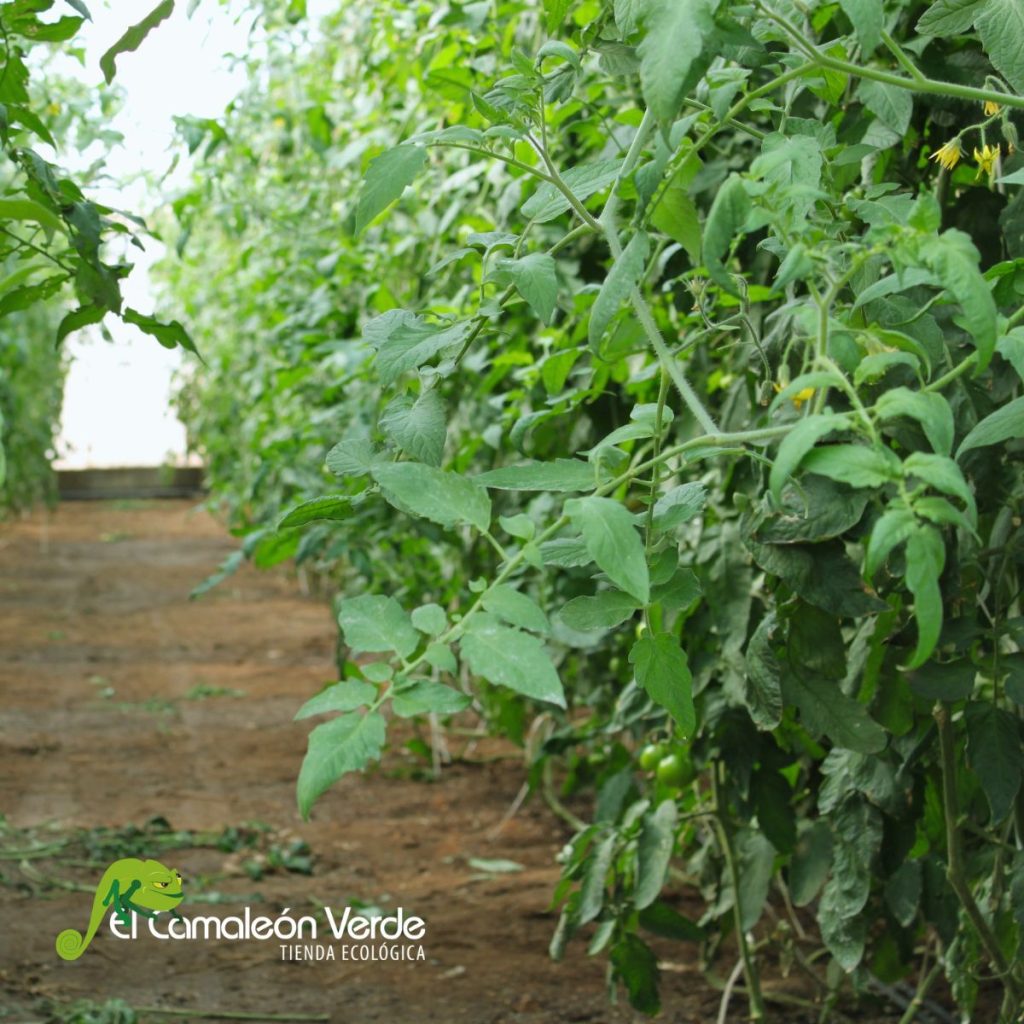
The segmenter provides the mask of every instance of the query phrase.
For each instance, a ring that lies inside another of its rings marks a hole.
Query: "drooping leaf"
[[[633,236],[619,257],[612,266],[602,285],[591,311],[588,332],[590,346],[593,352],[599,352],[599,344],[612,319],[640,281],[648,259],[650,248],[649,239],[645,232],[638,231]]]
[[[426,161],[426,149],[418,145],[402,144],[381,154],[370,162],[366,172],[356,206],[354,224],[354,230],[357,235],[394,201],[399,198],[407,186],[411,184]]]
[[[650,594],[650,578],[643,543],[628,510],[618,502],[608,498],[592,496],[585,498],[568,500],[565,504],[566,513],[581,532],[588,552],[593,560],[617,586],[629,593],[644,605],[648,602]]]
[[[869,57],[879,44],[884,26],[882,0],[840,0],[840,6],[852,23],[865,58]]]
[[[1024,91],[1024,8],[1014,0],[988,0],[975,16],[975,24],[986,52],[993,65],[1018,93]]]
[[[993,824],[1002,823],[1012,808],[1021,784],[1022,771],[1024,767],[1024,747],[1017,718],[1007,711],[991,704],[973,701],[967,705],[966,718],[968,740],[967,753],[971,768],[980,782],[990,806]]]
[[[584,202],[592,195],[610,185],[617,177],[622,160],[612,159],[577,165],[565,171],[562,175],[563,181],[578,201]],[[553,219],[570,209],[570,200],[552,183],[544,183],[523,205],[522,212],[526,217],[538,223],[544,223]]]
[[[124,322],[132,324],[136,326],[145,333],[153,337],[165,348],[172,349],[178,346],[194,353],[199,354],[188,332],[180,322],[173,320],[168,323],[164,323],[152,316],[145,315],[131,308],[126,308],[121,315]]]
[[[735,294],[736,285],[723,262],[736,236],[745,226],[751,207],[751,203],[743,179],[733,173],[717,191],[705,223],[702,248],[704,261],[710,277],[727,292]]]
[[[876,753],[885,747],[887,740],[886,732],[872,719],[863,705],[844,694],[835,683],[814,675],[803,676],[790,672],[782,676],[782,690],[786,703],[795,704],[800,712],[801,720],[812,734],[824,734],[836,745],[864,753]]]
[[[415,460],[436,468],[441,464],[446,436],[446,414],[443,401],[435,388],[424,392],[414,399],[408,395],[402,395],[392,400],[380,416],[379,425],[384,434],[406,454]]]
[[[296,721],[320,714],[335,712],[349,712],[372,703],[377,695],[377,687],[359,680],[344,680],[331,685],[303,704],[294,717]]]
[[[640,911],[654,903],[662,889],[675,843],[675,833],[678,816],[675,800],[665,800],[652,812],[645,814],[637,848],[637,873],[633,901],[636,908]]]
[[[692,694],[692,678],[686,656],[677,637],[666,632],[655,635],[645,634],[633,645],[628,659],[634,667],[637,682],[655,702],[668,711],[684,736],[692,736],[696,727],[696,715]]]
[[[1020,397],[999,408],[977,424],[964,439],[957,451],[958,459],[965,453],[973,449],[999,443],[1012,438],[1024,437],[1024,397]]]
[[[953,413],[948,401],[939,394],[912,391],[904,387],[897,387],[883,394],[876,403],[876,411],[880,419],[886,420],[904,416],[914,419],[920,423],[934,451],[940,455],[949,455],[952,449],[954,429]]]
[[[961,34],[970,31],[975,19],[985,7],[987,0],[933,0],[932,4],[926,9],[917,22],[917,31],[922,34],[942,37]]]
[[[341,520],[349,518],[352,513],[350,496],[345,495],[325,495],[301,503],[290,510],[278,523],[278,529],[301,526],[313,521],[322,520]]]
[[[355,712],[339,716],[314,728],[309,736],[308,749],[302,764],[297,783],[297,798],[300,814],[306,820],[316,800],[346,773],[361,770],[372,760],[379,759],[386,737],[386,721],[378,712],[363,714]]]
[[[136,51],[152,30],[169,17],[174,12],[174,0],[163,0],[140,21],[129,28],[100,58],[100,66],[107,84],[112,82],[116,74],[116,59],[121,53]]]
[[[553,257],[546,253],[530,253],[517,259],[503,258],[496,261],[494,278],[501,283],[512,283],[530,306],[535,314],[545,323],[550,323],[556,308],[558,293],[557,265]]]

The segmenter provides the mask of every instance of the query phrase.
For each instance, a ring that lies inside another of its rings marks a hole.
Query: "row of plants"
[[[1020,951],[1024,914],[1021,601],[1024,402],[1024,162],[1016,151],[1024,91],[1024,23],[1013,0],[503,0],[449,3],[345,3],[316,26],[292,10],[252,58],[252,85],[219,121],[182,121],[187,147],[202,160],[193,187],[174,201],[179,256],[165,265],[169,305],[192,325],[203,356],[184,381],[180,408],[207,463],[213,498],[241,543],[200,594],[248,559],[263,567],[291,559],[322,581],[340,625],[339,681],[311,697],[298,716],[333,715],[313,727],[297,790],[304,816],[337,779],[380,758],[393,718],[476,712],[492,732],[530,746],[532,785],[553,799],[593,792],[593,811],[563,852],[552,955],[582,937],[639,1010],[659,1010],[658,941],[697,941],[760,1020],[767,1016],[763,970],[798,970],[829,1014],[847,989],[862,993],[912,980],[905,1020],[941,985],[967,1018],[1016,1020],[1024,998]],[[703,896],[699,921],[678,912],[682,880]]]
[[[190,337],[179,322],[166,323],[124,304],[120,285],[131,269],[130,246],[142,246],[146,228],[140,217],[93,202],[87,194],[103,175],[105,154],[123,140],[110,126],[118,105],[117,92],[88,90],[61,68],[58,58],[85,59],[75,40],[90,13],[84,0],[12,0],[0,4],[0,149],[3,153],[0,174],[0,513],[22,510],[54,496],[54,484],[50,466],[55,455],[66,363],[62,350],[64,338],[113,314],[169,347],[192,347]],[[115,78],[117,55],[137,48],[148,32],[174,9],[167,1],[110,47],[100,63],[108,84]]]

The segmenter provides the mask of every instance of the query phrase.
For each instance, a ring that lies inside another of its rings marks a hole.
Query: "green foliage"
[[[534,780],[564,765],[566,789],[593,787],[595,811],[564,850],[553,955],[582,933],[640,1011],[658,1010],[658,965],[645,935],[702,943],[709,959],[738,942],[752,1017],[764,1018],[758,964],[834,961],[818,978],[825,989],[918,975],[923,954],[941,964],[965,1018],[983,986],[999,986],[1007,1023],[1022,1007],[1021,647],[1024,219],[1021,170],[1017,16],[1003,0],[845,0],[841,3],[504,0],[494,6],[341,3],[317,31],[280,28],[253,61],[253,84],[218,124],[182,125],[205,165],[175,206],[182,260],[165,267],[170,291],[196,328],[206,363],[195,365],[180,400],[221,509],[257,565],[292,557],[338,594],[344,680],[306,706],[340,715],[313,730],[298,789],[304,815],[336,779],[381,755],[388,713],[451,715],[469,706],[493,731],[523,743],[532,716],[544,716]],[[672,866],[702,890],[707,909],[699,925],[677,915],[664,888]],[[671,764],[651,773],[633,753],[660,744]],[[799,928],[772,923],[794,912]]]

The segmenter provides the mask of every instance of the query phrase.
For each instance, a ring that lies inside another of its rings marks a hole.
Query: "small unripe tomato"
[[[657,769],[659,764],[666,752],[664,747],[660,744],[651,743],[646,745],[641,751],[639,757],[639,765],[645,771],[653,772]]]
[[[661,758],[657,765],[657,778],[659,782],[671,787],[679,788],[688,784],[694,780],[696,773],[692,762],[688,756],[680,753],[671,753]]]

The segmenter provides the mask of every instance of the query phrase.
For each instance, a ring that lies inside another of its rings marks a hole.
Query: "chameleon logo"
[[[126,926],[130,924],[129,912],[133,911],[147,918],[153,918],[161,911],[170,911],[175,917],[179,917],[175,909],[183,898],[182,877],[176,870],[169,869],[157,861],[126,858],[114,862],[105,872],[96,890],[87,930],[84,936],[74,929],[63,930],[56,938],[56,951],[61,958],[69,961],[78,959],[89,946],[109,908],[113,908],[119,923]]]

